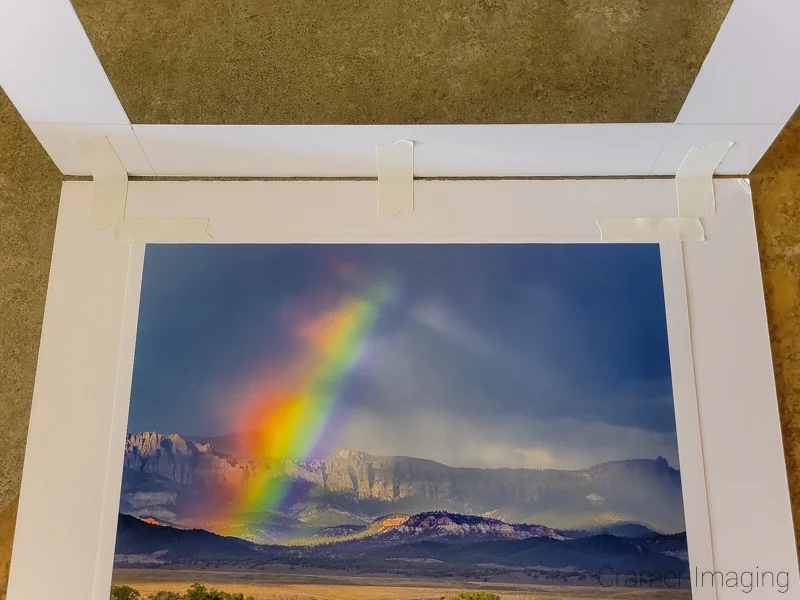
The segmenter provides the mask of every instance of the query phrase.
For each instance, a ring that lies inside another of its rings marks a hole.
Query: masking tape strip
[[[208,230],[210,223],[209,219],[127,219],[116,223],[115,232],[117,241],[123,243],[168,243],[172,242],[183,243],[206,242],[213,241],[213,237]]]
[[[706,146],[691,148],[676,172],[676,191],[679,217],[647,218],[609,218],[597,219],[602,241],[625,242],[705,241],[705,233],[701,218],[715,213],[713,179],[714,172],[732,146],[734,142],[720,142]]]
[[[210,219],[153,219],[125,220],[125,213],[127,200],[128,178],[127,172],[106,137],[100,137],[74,143],[89,163],[93,176],[93,186],[89,220],[90,229],[101,230],[112,227],[116,240],[121,243],[175,242],[186,243],[214,241],[208,230]]]
[[[127,196],[128,176],[126,171],[106,137],[101,137],[88,140],[76,141],[76,146],[89,164],[94,179],[90,210],[89,223],[90,228],[96,230],[106,229],[124,218]]]
[[[403,140],[387,146],[376,145],[378,180],[377,213],[378,219],[388,219],[404,211],[413,211],[414,178],[413,180],[413,141]]]
[[[598,218],[597,223],[600,230],[602,241],[621,242],[654,242],[677,241],[705,241],[705,233],[700,218],[673,217],[659,218]]]
[[[715,210],[713,179],[714,172],[734,143],[725,141],[701,147],[692,147],[677,170],[675,179],[678,204],[678,213],[680,217],[702,217],[714,214]]]

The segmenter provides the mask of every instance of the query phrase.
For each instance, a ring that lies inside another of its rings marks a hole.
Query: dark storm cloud
[[[148,246],[145,263],[129,428],[209,435],[224,434],[237,407],[237,388],[255,372],[288,363],[297,352],[293,332],[301,321],[347,294],[362,294],[375,283],[391,281],[397,292],[376,323],[362,360],[346,382],[339,409],[345,422],[338,445],[384,454],[415,454],[449,463],[494,466],[577,466],[616,458],[665,456],[674,464],[677,459],[659,251],[656,245],[292,245],[202,245]]]

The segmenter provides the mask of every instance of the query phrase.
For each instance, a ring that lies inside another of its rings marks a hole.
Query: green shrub
[[[176,592],[160,591],[151,596],[146,600],[254,600],[253,596],[244,597],[243,593],[230,593],[214,589],[208,589],[201,584],[195,583],[182,595]],[[112,585],[110,596],[110,600],[143,600],[139,592],[135,589],[131,587],[122,585]]]
[[[448,600],[501,600],[500,596],[492,593],[484,592],[463,592],[457,596],[451,598]]]
[[[196,582],[188,589],[182,598],[182,600],[254,600],[252,596],[245,598],[242,593],[229,593],[214,589],[209,590],[204,586]],[[163,600],[175,600],[170,596],[166,596]],[[176,596],[177,600],[181,600],[180,596]],[[160,597],[154,600],[161,600]]]
[[[110,592],[110,600],[141,600],[141,596],[137,590],[129,586],[121,585],[112,585]]]
[[[184,595],[184,600],[206,600],[207,593],[207,589],[202,584],[195,583],[188,589]]]
[[[232,594],[217,590],[211,589],[207,597],[206,596],[207,600],[244,600],[244,596],[240,593],[236,594]]]

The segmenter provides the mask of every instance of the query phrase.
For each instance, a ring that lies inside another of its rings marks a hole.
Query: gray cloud
[[[347,447],[380,454],[407,454],[458,466],[582,467],[608,460],[662,456],[677,465],[677,450],[658,246],[573,244],[411,245],[211,245],[148,246],[144,271],[129,426],[133,430],[155,430],[193,435],[225,435],[235,428],[242,388],[254,378],[292,364],[304,350],[294,334],[312,316],[333,306],[343,297],[362,294],[376,285],[390,281],[398,293],[389,306],[383,308],[358,364],[346,374],[334,421],[342,436],[329,449]]]
[[[570,382],[571,363],[552,364],[544,357],[526,364],[488,333],[471,326],[439,303],[427,302],[413,306],[410,320],[402,328],[376,340],[358,372],[359,384],[344,394],[347,426],[333,451],[343,448],[356,449],[375,454],[423,457],[454,466],[550,468],[582,468],[605,461],[663,456],[677,467],[678,459],[669,380],[629,381],[586,393],[586,382]],[[641,412],[663,411],[667,423],[662,427],[647,428],[635,424]]]
[[[334,451],[345,448],[361,450],[375,455],[397,455],[431,459],[454,467],[576,469],[614,460],[663,456],[674,466],[679,465],[675,435],[574,419],[541,420],[500,415],[490,416],[479,421],[434,409],[419,408],[412,411],[390,414],[361,411],[348,418]]]

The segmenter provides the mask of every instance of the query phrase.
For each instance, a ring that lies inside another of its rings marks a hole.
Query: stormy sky
[[[677,447],[658,245],[635,244],[361,245],[149,245],[146,251],[128,429],[211,437],[235,433],[244,385],[265,373],[278,373],[298,359],[297,329],[350,297],[366,297],[376,285],[392,287],[391,299],[381,306],[357,364],[346,373],[326,437],[326,453],[349,447],[373,454],[416,456],[455,466],[556,468],[579,468],[609,460],[663,456],[677,468]]]

